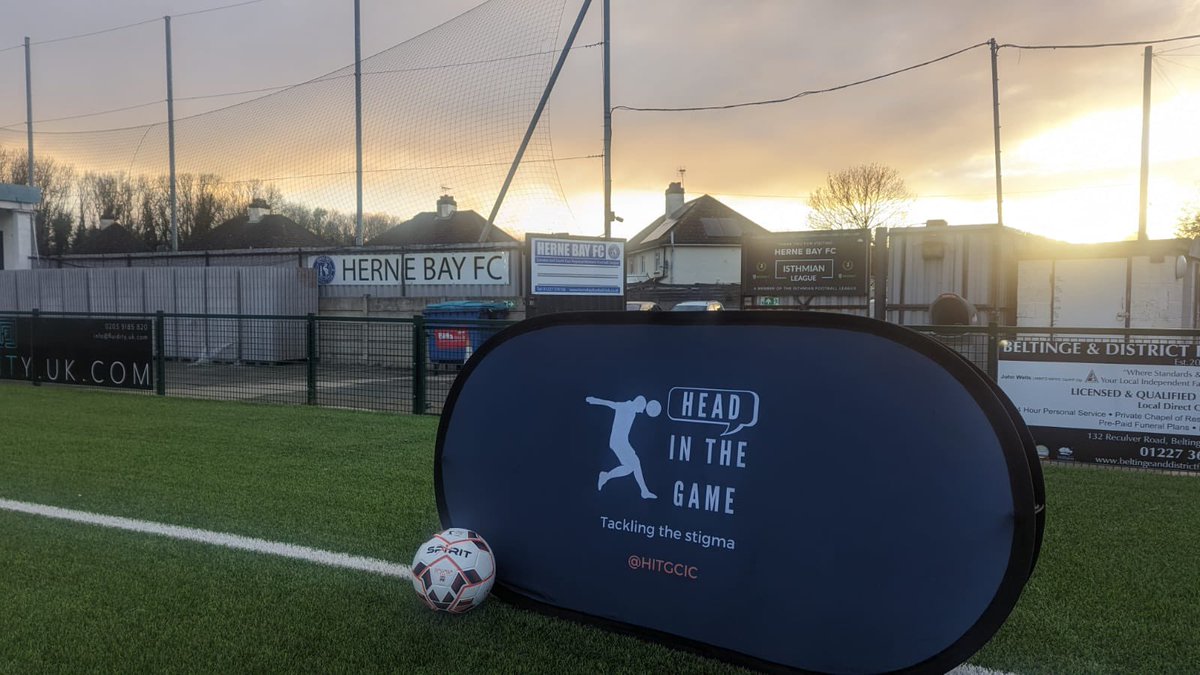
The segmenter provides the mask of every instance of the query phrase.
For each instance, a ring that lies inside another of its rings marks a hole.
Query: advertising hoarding
[[[463,252],[425,252],[398,254],[327,255],[309,256],[306,264],[316,270],[319,285],[502,285],[508,284],[510,280],[509,251],[467,251]]]
[[[759,667],[788,667],[821,672],[945,672],[982,646],[1012,608],[1037,555],[1041,487],[1030,436],[988,379],[950,349],[902,328],[858,317],[812,313],[594,313],[543,316],[509,328],[483,346],[456,381],[441,420],[435,463],[435,485],[442,524],[483,533],[498,557],[498,593],[522,605],[607,625]]]
[[[1200,345],[1177,343],[1131,343],[1068,338],[1008,340],[1001,344],[997,381],[1018,407],[1034,435],[1042,456],[1050,459],[1149,468],[1200,471]]]
[[[869,284],[869,253],[871,238],[869,230],[845,230],[777,233],[742,239],[742,294],[747,296],[810,295],[867,295]]]
[[[624,242],[604,239],[554,238],[530,236],[530,292],[535,295],[598,296],[620,296],[624,294],[625,271]]]
[[[39,317],[0,317],[0,379],[35,380],[43,382],[128,389],[153,389],[153,334],[151,321],[131,319],[98,319]]]

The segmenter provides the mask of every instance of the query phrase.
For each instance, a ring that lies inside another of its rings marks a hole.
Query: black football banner
[[[102,319],[0,316],[0,379],[35,380],[41,382],[130,389],[151,389],[153,385],[153,334],[151,321],[136,319]]]
[[[471,528],[486,537],[497,557],[497,595],[527,607],[599,624],[759,668],[811,672],[944,672],[971,657],[1003,624],[1034,567],[1044,515],[1044,491],[1031,435],[1004,394],[971,364],[941,344],[898,326],[857,317],[806,312],[594,313],[543,316],[514,325],[482,346],[456,381],[441,419],[435,461],[435,488],[443,526]]]

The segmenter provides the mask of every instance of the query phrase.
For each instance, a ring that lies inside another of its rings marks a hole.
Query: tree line
[[[78,172],[74,166],[49,157],[34,157],[34,183],[42,192],[42,199],[35,216],[37,250],[44,255],[60,255],[71,253],[99,223],[102,217],[110,217],[140,239],[152,250],[171,250],[170,184],[167,176],[130,175],[124,172]],[[336,246],[349,246],[355,244],[355,214],[287,200],[278,186],[260,181],[226,182],[218,174],[177,174],[176,191],[178,235],[181,248],[229,219],[246,213],[247,206],[253,199],[262,199],[272,206],[272,212],[287,217]],[[0,148],[0,183],[26,184],[28,176],[27,152]],[[369,239],[399,221],[392,215],[380,212],[363,215],[364,238]]]

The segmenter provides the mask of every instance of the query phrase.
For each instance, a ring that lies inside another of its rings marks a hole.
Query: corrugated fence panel
[[[145,297],[145,312],[159,312],[172,313],[176,311],[175,294],[175,278],[178,273],[170,269],[154,268],[144,269]]]
[[[7,311],[17,311],[19,308],[18,295],[18,284],[19,276],[11,271],[0,271],[0,310]]]
[[[145,271],[140,268],[130,268],[125,271],[115,275],[115,295],[116,311],[124,313],[143,313],[147,311],[145,289]]]
[[[89,271],[89,308],[92,313],[111,313],[117,311],[116,294],[116,275],[120,270],[106,269],[94,269]]]
[[[216,268],[210,267],[205,269],[205,283],[208,295],[208,314],[234,314],[238,313],[239,287],[239,270],[235,268]],[[208,359],[223,361],[241,360],[238,327],[237,321],[230,319],[209,319],[207,325],[209,351],[206,355]]]
[[[43,270],[33,270],[33,276],[37,285],[38,307],[43,312],[64,312],[64,291],[61,276],[52,272],[48,274]]]
[[[174,271],[176,312],[183,314],[204,314],[208,312],[207,299],[205,289],[205,268],[179,268]],[[187,360],[196,360],[208,354],[208,336],[203,318],[181,318],[167,323],[174,323],[175,352],[171,354],[168,346],[169,356]],[[168,329],[165,333],[166,337],[172,337],[172,332]]]
[[[89,270],[70,269],[53,271],[60,277],[63,296],[63,311],[85,313],[89,311],[88,300]]]

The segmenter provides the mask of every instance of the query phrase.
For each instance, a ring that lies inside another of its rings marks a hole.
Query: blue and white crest
[[[616,244],[610,244],[607,250],[607,254],[609,259],[619,259],[621,255],[621,247]]]
[[[326,285],[331,283],[335,280],[337,272],[337,266],[334,260],[330,256],[322,255],[316,258],[313,263],[313,267],[316,271],[319,285]]]

